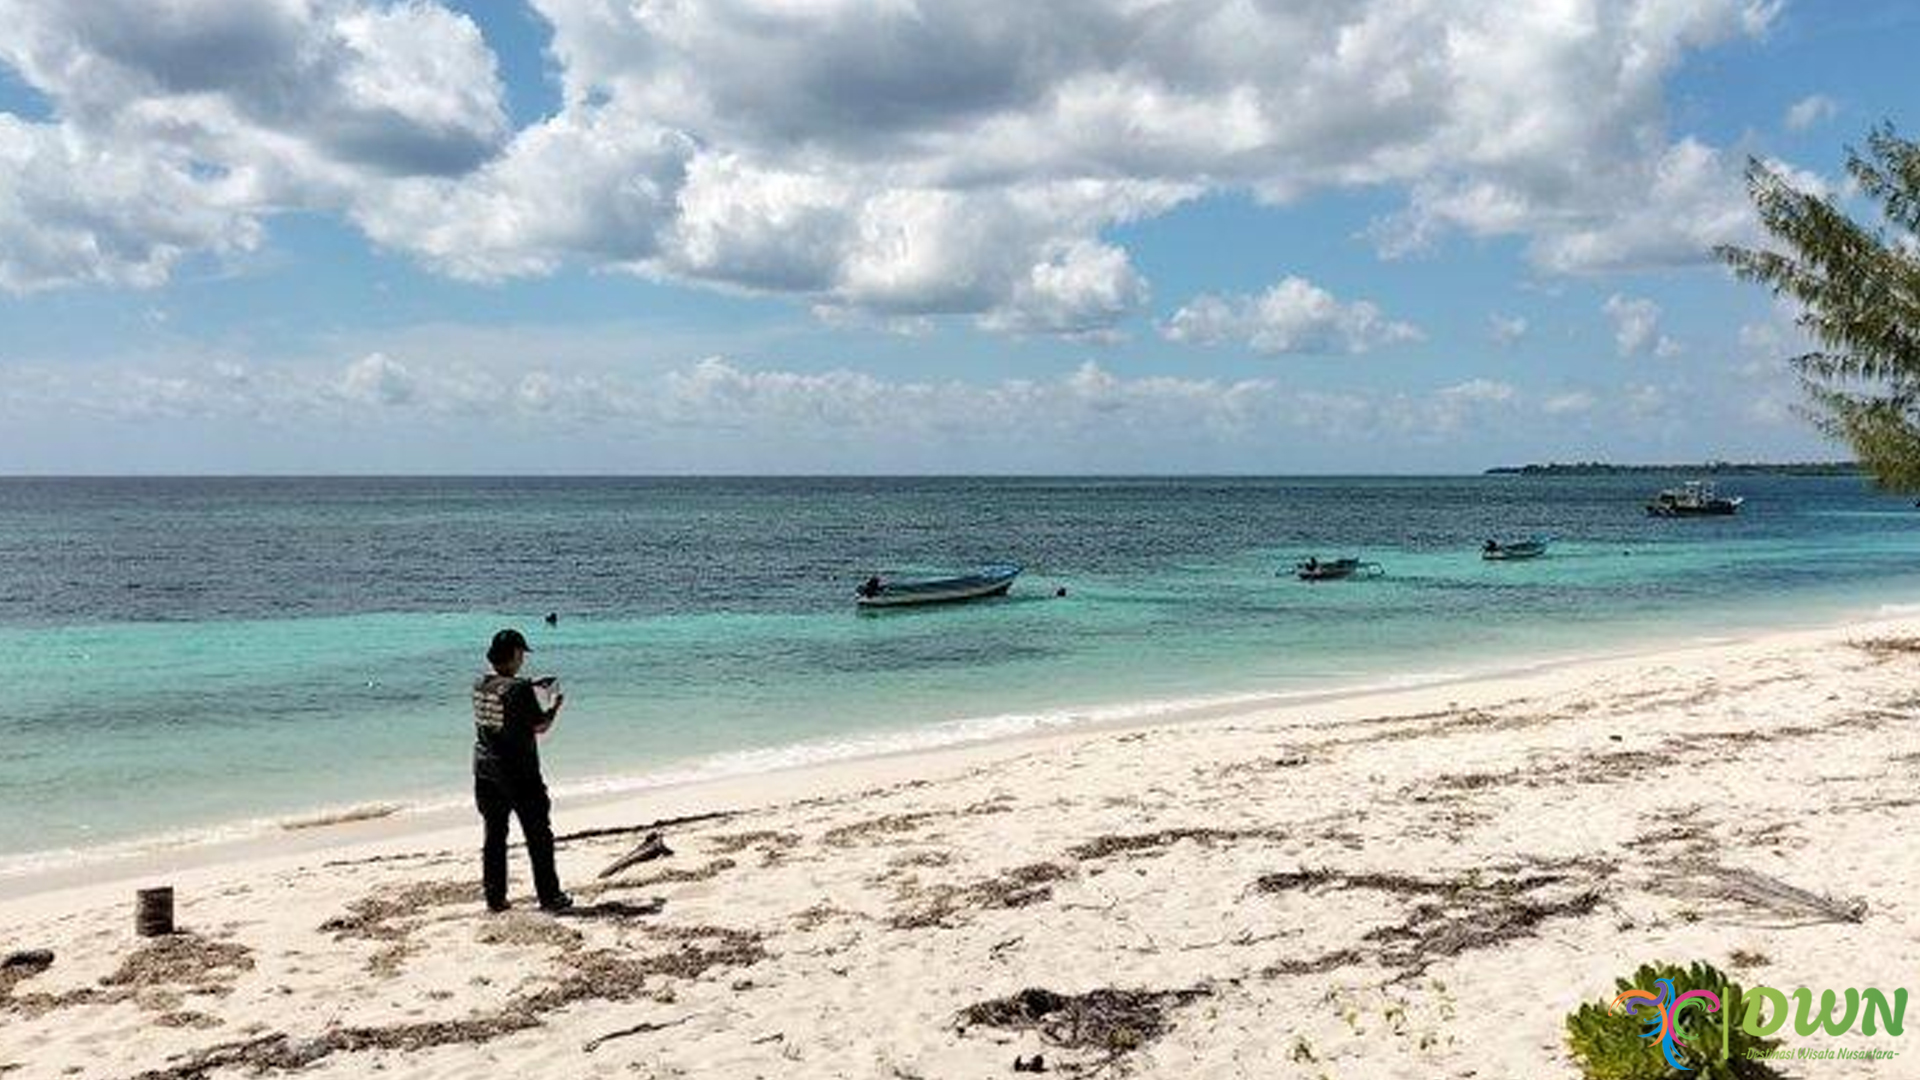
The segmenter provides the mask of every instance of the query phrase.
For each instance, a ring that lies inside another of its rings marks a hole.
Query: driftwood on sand
[[[655,1032],[684,1024],[693,1019],[695,1015],[688,1015],[672,1021],[654,1022],[644,1022],[599,1036],[583,1044],[583,1051],[590,1054],[606,1043],[622,1038]]]
[[[663,857],[671,856],[673,852],[665,843],[658,832],[648,834],[640,844],[612,862],[598,873],[597,878],[604,879],[611,877],[635,865]]]
[[[723,820],[738,816],[739,811],[725,810],[662,818],[649,822],[633,825],[592,828],[556,835],[555,842],[560,845],[612,836],[656,833],[662,828]]]

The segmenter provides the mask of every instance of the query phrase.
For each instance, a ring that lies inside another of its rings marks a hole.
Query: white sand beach
[[[1920,667],[1920,619],[1778,634],[1458,684],[903,756],[555,807],[562,871],[582,910],[560,919],[533,910],[523,857],[514,853],[516,911],[489,916],[478,897],[478,819],[345,821],[235,848],[14,880],[0,903],[0,950],[52,949],[52,966],[0,977],[0,1077],[475,1077],[998,1077],[1037,1053],[1050,1073],[1181,1077],[1574,1078],[1562,1018],[1644,962],[1708,960],[1751,985],[1898,988],[1920,979]],[[1787,1038],[1789,1046],[1890,1048],[1902,1056],[1884,1062],[1825,1060],[1800,1071],[1825,1078],[1920,1076],[1920,1035]],[[1033,988],[1131,1010],[1116,1027],[1021,1024],[1017,1007],[971,1009]],[[175,885],[182,935],[146,943],[132,934],[135,886]],[[599,882],[594,875],[663,819],[672,855]],[[1832,895],[1834,905],[1801,905],[1758,881]]]

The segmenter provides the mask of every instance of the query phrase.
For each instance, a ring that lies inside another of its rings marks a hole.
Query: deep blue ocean
[[[534,641],[533,671],[561,675],[570,704],[544,750],[550,782],[563,793],[1007,733],[1113,715],[1148,704],[1419,680],[1665,639],[1713,636],[1920,603],[1920,510],[1855,478],[1731,477],[1720,486],[1748,500],[1731,520],[1651,521],[1640,505],[1671,477],[1150,479],[0,479],[0,646],[14,667],[0,753],[0,867],[66,850],[360,804],[465,798],[471,732],[465,693],[490,633],[512,624]],[[1009,598],[959,607],[861,616],[849,593],[870,571],[937,572],[1003,560],[1028,568]],[[1275,573],[1305,554],[1363,556],[1384,566],[1380,579],[1311,585]],[[1549,558],[1502,565],[1477,558],[1482,538],[1556,535]]]

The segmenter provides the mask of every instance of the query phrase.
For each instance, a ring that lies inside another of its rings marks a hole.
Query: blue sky
[[[1687,460],[1834,457],[1795,412],[1793,313],[1713,265],[1711,244],[1757,242],[1740,171],[1756,155],[1842,197],[1842,148],[1883,120],[1910,130],[1913,91],[1900,77],[1920,35],[1910,4],[1732,0],[1534,3],[970,3],[736,0],[650,7],[609,0],[389,4],[380,0],[0,0],[0,472],[1433,472],[1543,459]]]

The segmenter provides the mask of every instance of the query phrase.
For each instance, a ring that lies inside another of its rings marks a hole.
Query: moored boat
[[[1737,513],[1744,500],[1741,496],[1720,496],[1710,481],[1690,481],[1678,488],[1669,488],[1660,492],[1645,505],[1648,516],[1669,518],[1690,517],[1727,516]]]
[[[1546,554],[1551,541],[1550,537],[1534,537],[1522,540],[1505,542],[1489,539],[1484,542],[1481,551],[1482,559],[1490,561],[1513,561],[1537,558]]]
[[[879,574],[871,577],[855,591],[855,602],[861,609],[873,609],[958,602],[1006,594],[1023,568],[1013,564],[985,566],[973,573],[950,577],[901,582],[884,580]]]
[[[1322,560],[1317,557],[1310,557],[1297,563],[1293,568],[1294,576],[1303,581],[1341,580],[1358,576],[1377,576],[1384,571],[1379,564],[1350,557]]]

